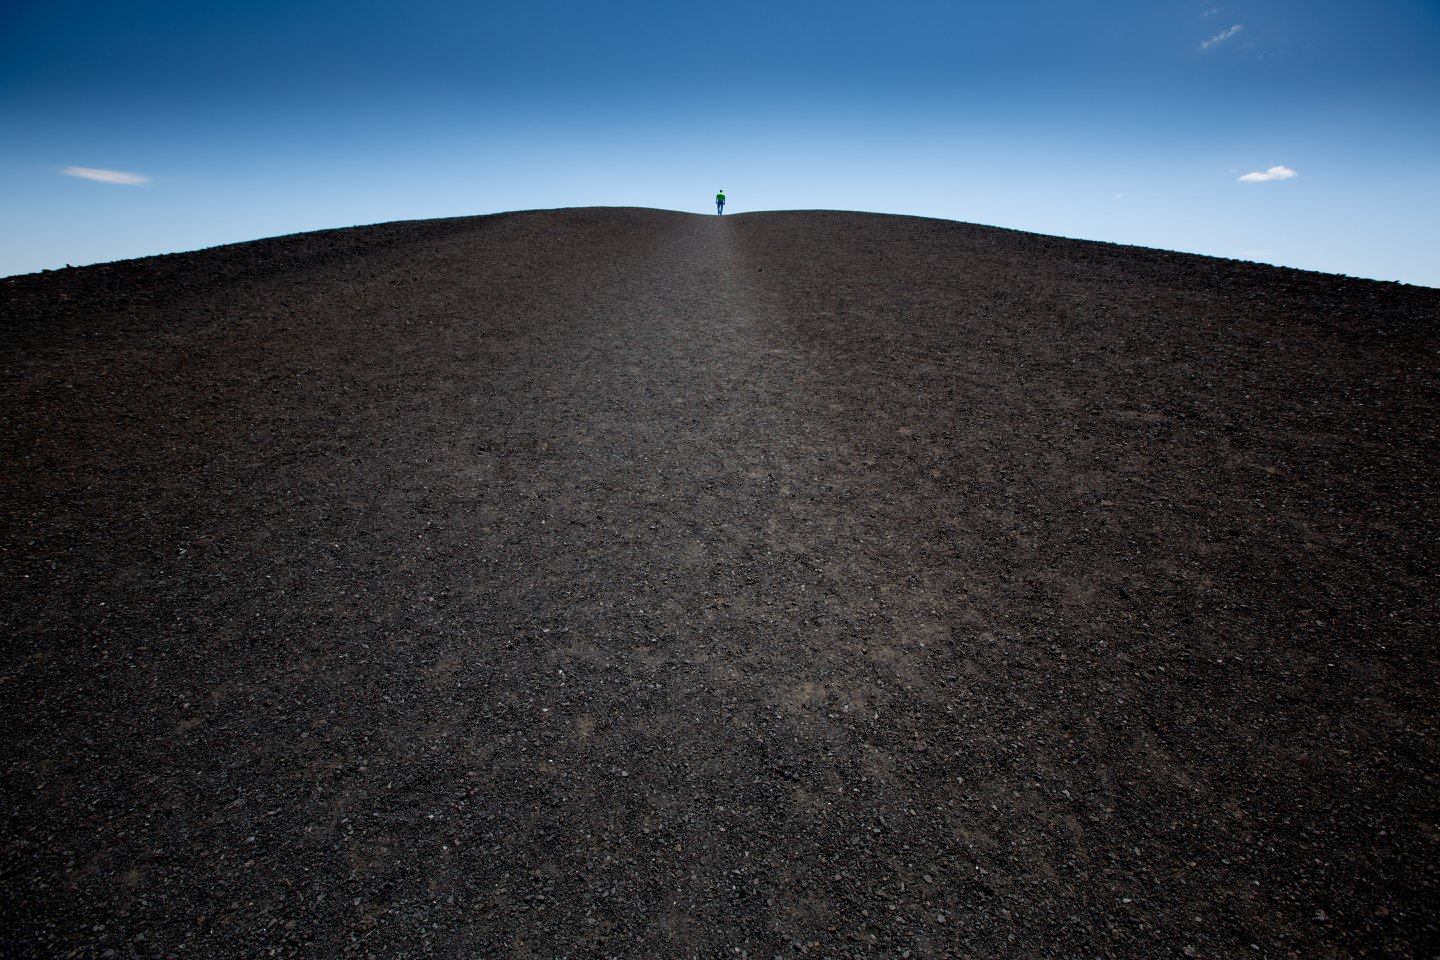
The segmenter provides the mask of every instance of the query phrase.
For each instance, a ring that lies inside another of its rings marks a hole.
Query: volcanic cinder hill
[[[0,281],[4,344],[3,836],[0,953],[7,957],[1278,957],[1434,957],[1437,946],[1437,523],[1440,291],[920,219],[820,211],[705,217],[638,209],[573,209],[333,231]]]

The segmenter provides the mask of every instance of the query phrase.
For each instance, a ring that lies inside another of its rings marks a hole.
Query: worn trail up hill
[[[1435,957],[1439,891],[1436,607],[1440,292],[914,218],[815,212],[709,217],[630,209],[575,209],[334,231],[0,282],[5,348],[0,696],[4,728],[0,951],[4,956],[355,957]]]

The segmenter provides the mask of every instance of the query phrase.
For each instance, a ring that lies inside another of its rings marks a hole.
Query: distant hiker
[[[716,200],[717,214],[722,216],[726,198],[723,189],[717,193],[715,200]]]

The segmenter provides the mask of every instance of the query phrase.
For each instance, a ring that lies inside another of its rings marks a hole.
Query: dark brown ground
[[[706,217],[633,209],[575,209],[336,231],[0,282],[4,318],[3,765],[0,943],[5,956],[378,957],[1431,957],[1440,955],[1440,756],[1436,731],[1440,292],[914,218],[815,212]]]

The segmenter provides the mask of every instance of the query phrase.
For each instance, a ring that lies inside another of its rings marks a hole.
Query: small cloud
[[[105,183],[124,185],[142,185],[151,182],[148,177],[134,173],[86,167],[70,166],[60,171],[63,175]]]
[[[1217,45],[1222,43],[1237,35],[1244,29],[1242,24],[1236,24],[1219,33],[1200,44],[1200,51],[1206,51]]]
[[[1238,178],[1238,182],[1247,183],[1257,183],[1290,179],[1298,176],[1297,172],[1288,167],[1277,165],[1263,171],[1256,171],[1244,174]]]
[[[1201,18],[1208,18],[1222,12],[1222,8],[1218,7],[1211,7],[1203,10],[1201,14]]]
[[[1119,200],[1124,197],[1124,193],[1117,193],[1111,198],[1114,200]]]

